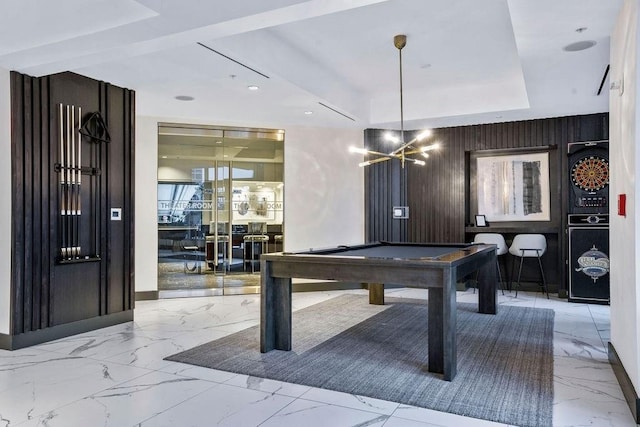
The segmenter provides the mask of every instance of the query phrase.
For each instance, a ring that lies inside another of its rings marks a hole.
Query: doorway
[[[158,130],[158,289],[161,297],[259,293],[260,253],[283,251],[284,217],[283,213],[284,199],[284,132],[280,130],[223,127],[160,123]]]

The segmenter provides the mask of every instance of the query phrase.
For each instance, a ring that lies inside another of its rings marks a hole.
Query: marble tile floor
[[[496,426],[500,424],[395,403],[202,368],[163,360],[166,356],[256,324],[259,318],[259,295],[237,295],[233,296],[169,299],[137,302],[134,322],[103,329],[12,352],[0,350],[0,427],[27,426],[67,427],[82,426],[349,426],[419,427],[432,426]],[[553,419],[554,426],[636,426],[607,360],[606,346],[609,335],[609,306],[570,303],[552,298],[548,301],[542,293],[519,292],[518,299],[513,294],[499,295],[499,303],[555,309],[554,354],[555,397]],[[293,293],[294,309],[299,309],[333,297],[343,292],[366,293],[360,290]],[[424,298],[424,291],[413,289],[392,289],[387,291],[388,296]],[[470,290],[458,294],[459,301],[474,302],[478,296]]]
[[[158,264],[158,290],[163,291],[209,289],[218,289],[248,286],[250,287],[259,285],[260,277],[259,271],[252,273],[250,270],[245,272],[244,270],[228,272],[214,271],[205,266],[204,262],[201,263],[201,271],[185,272],[183,262],[165,262]]]

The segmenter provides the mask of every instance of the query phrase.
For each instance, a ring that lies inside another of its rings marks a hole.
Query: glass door
[[[279,131],[248,129],[234,129],[172,124],[160,124],[158,138],[158,286],[161,297],[192,295],[215,295],[259,292],[259,258],[262,253],[282,249],[283,233],[283,133]]]
[[[230,172],[229,215],[231,227],[231,245],[232,263],[230,267],[230,275],[224,280],[224,294],[260,292],[260,255],[275,250],[275,235],[282,235],[283,217],[283,172],[284,134],[279,131],[253,130],[226,131],[224,141],[230,161]]]
[[[229,208],[229,191],[230,186],[229,169],[229,162],[215,160],[212,168],[208,168],[211,202],[208,206],[208,215],[210,215],[209,225],[206,236],[207,246],[206,252],[208,268],[218,275],[226,275],[230,268],[232,261],[230,257],[229,244],[230,239]]]

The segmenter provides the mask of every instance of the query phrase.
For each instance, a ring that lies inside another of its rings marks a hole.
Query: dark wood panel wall
[[[74,322],[131,311],[134,305],[134,254],[133,187],[135,112],[135,92],[72,73],[63,73],[37,78],[11,72],[12,133],[12,232],[11,335],[15,338],[39,331],[37,341],[47,340],[47,334],[42,331]],[[83,236],[82,245],[95,245],[97,257],[93,262],[60,263],[60,181],[54,165],[60,162],[60,131],[58,107],[60,103],[82,107],[83,117],[98,111],[107,125],[111,141],[107,143],[83,143],[81,164],[97,167],[101,172],[93,177],[82,177],[82,225],[95,220],[98,227],[95,236]],[[122,209],[122,221],[110,221],[110,210],[113,206]],[[16,348],[34,340],[8,339],[9,347]]]
[[[439,141],[442,145],[440,151],[431,151],[425,167],[408,164],[401,168],[399,161],[395,160],[367,166],[365,173],[365,233],[367,241],[386,240],[417,242],[460,242],[469,240],[464,228],[473,222],[469,205],[469,158],[471,153],[480,150],[507,150],[551,146],[550,165],[551,181],[552,220],[547,226],[557,231],[558,238],[556,256],[562,256],[565,252],[566,204],[562,201],[567,199],[567,143],[608,139],[608,113],[586,115],[434,129],[430,141]],[[383,137],[385,130],[367,129],[365,133],[365,146],[372,150],[390,152],[393,148]],[[564,272],[559,261],[555,266],[551,265],[552,276],[549,281],[558,285],[560,291],[566,287]],[[395,204],[409,206],[409,220],[392,219],[392,208]],[[406,142],[414,137],[417,131],[405,133]]]
[[[407,206],[407,170],[402,168],[399,161],[386,161],[366,167],[365,172],[365,236],[368,241],[412,241],[407,238],[408,221],[392,220],[392,207],[397,206]],[[384,138],[386,130],[368,129],[365,132],[365,146],[372,150],[387,152],[393,151]]]

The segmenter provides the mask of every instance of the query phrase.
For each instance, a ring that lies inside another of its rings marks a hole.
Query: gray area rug
[[[443,381],[440,375],[427,372],[427,301],[386,297],[386,306],[368,305],[368,295],[343,295],[293,313],[293,350],[289,352],[276,350],[263,354],[259,352],[259,325],[171,356],[166,359],[210,368],[355,394],[519,426],[551,426],[553,397],[553,324],[554,314],[552,310],[500,305],[497,315],[478,314],[476,304],[458,303],[458,374],[452,382]]]

